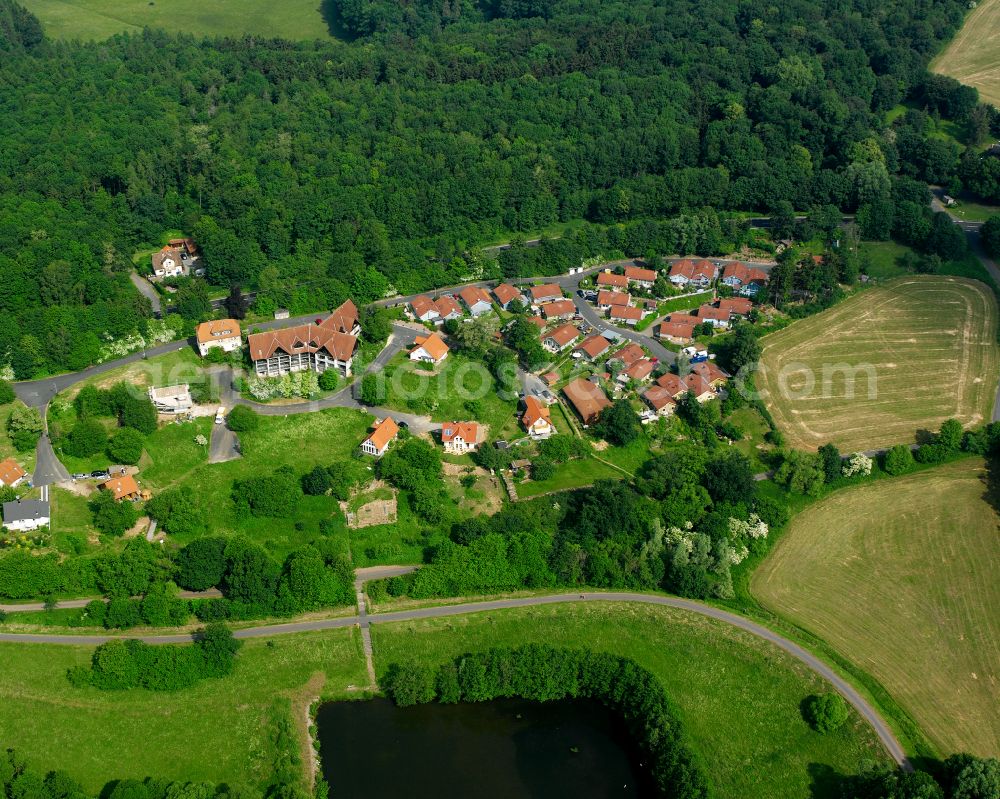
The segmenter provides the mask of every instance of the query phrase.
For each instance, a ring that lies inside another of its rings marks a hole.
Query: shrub
[[[103,425],[98,420],[85,418],[77,422],[63,444],[63,449],[67,454],[77,457],[88,457],[104,450],[108,442],[107,434]]]
[[[133,502],[117,502],[111,493],[102,490],[89,503],[89,507],[93,514],[94,525],[100,532],[110,536],[119,537],[136,524],[138,517],[138,512]]]
[[[435,677],[434,672],[429,668],[408,662],[407,664],[394,664],[390,669],[387,679],[390,696],[398,706],[403,707],[432,702],[436,698]]]
[[[145,506],[146,512],[158,522],[167,533],[182,535],[190,535],[203,529],[205,525],[203,509],[196,500],[190,488],[169,489],[154,497]]]
[[[108,454],[116,463],[134,465],[138,463],[141,458],[144,446],[144,438],[138,430],[128,427],[124,427],[116,432],[108,446]]]
[[[227,540],[222,537],[209,537],[195,540],[183,548],[175,559],[177,584],[186,590],[201,591],[221,584],[226,564],[225,551]]]
[[[913,468],[914,462],[913,454],[910,447],[906,445],[896,445],[886,452],[884,458],[883,467],[884,471],[890,475],[894,476],[902,474]]]
[[[298,502],[302,495],[302,491],[299,481],[289,469],[281,468],[269,476],[254,477],[234,483],[232,495],[237,505],[245,505],[253,515],[276,518],[289,518],[295,515]]]
[[[249,407],[241,405],[238,405],[229,412],[227,419],[227,425],[231,431],[240,433],[245,432],[251,432],[257,429],[259,425],[260,418],[256,411]]]
[[[319,388],[324,391],[334,391],[339,387],[340,381],[339,373],[334,369],[328,369],[319,375],[318,382]]]
[[[838,693],[823,693],[825,694],[808,696],[803,704],[803,715],[808,724],[816,731],[825,734],[838,728],[846,722],[848,717],[848,710],[846,702]]]
[[[158,415],[155,407],[146,396],[135,396],[129,392],[119,392],[118,406],[119,410],[118,416],[121,427],[132,428],[146,435],[153,433],[157,430]]]

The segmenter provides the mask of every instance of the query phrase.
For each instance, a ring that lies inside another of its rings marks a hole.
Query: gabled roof
[[[598,333],[589,337],[576,347],[576,350],[583,352],[592,359],[598,357],[609,349],[610,345],[609,341]]]
[[[461,438],[464,442],[477,443],[479,428],[476,422],[456,422],[444,422],[441,429],[441,437],[442,443],[448,443],[457,438]]]
[[[540,331],[544,330],[547,324],[545,320],[540,317],[536,316],[532,316],[530,317],[526,317],[527,321],[537,326]]]
[[[758,267],[750,267],[740,262],[733,262],[726,265],[723,275],[723,279],[734,278],[744,284],[751,282],[761,282],[766,283],[768,279],[768,274]]]
[[[753,309],[753,302],[748,298],[738,297],[732,298],[723,298],[718,301],[718,307],[723,310],[727,310],[731,313],[742,315],[748,314]]]
[[[674,398],[669,390],[658,385],[653,385],[641,394],[642,398],[655,410],[658,411],[668,405],[676,404]]]
[[[457,302],[451,297],[443,296],[433,302],[441,317],[447,317],[451,315],[462,315],[461,309]]]
[[[482,302],[488,305],[492,304],[489,294],[483,288],[474,286],[467,286],[460,291],[459,295],[468,307],[472,307],[478,303]]]
[[[573,301],[568,299],[560,299],[543,305],[541,311],[546,320],[561,316],[575,314],[576,307]]]
[[[669,372],[660,376],[656,381],[656,385],[668,391],[671,397],[677,397],[685,393],[687,389],[682,379],[677,375]]]
[[[665,318],[670,322],[681,323],[700,324],[701,320],[697,316],[684,312],[672,313]]]
[[[131,475],[126,475],[119,477],[110,479],[99,485],[99,489],[111,492],[115,500],[119,500],[128,497],[139,494],[140,490],[138,485],[135,480]]]
[[[645,353],[639,345],[635,343],[630,343],[615,354],[614,358],[622,362],[627,367],[639,360],[645,357]]]
[[[641,320],[643,315],[640,309],[629,306],[613,306],[609,312],[610,319],[619,319],[629,321],[637,321]]]
[[[510,302],[516,299],[521,299],[523,295],[520,291],[511,284],[502,283],[493,289],[494,295],[501,305],[506,305]]]
[[[710,280],[714,279],[717,273],[717,269],[713,263],[704,259],[699,260],[696,262],[689,259],[681,259],[673,264],[670,271],[671,276],[681,276],[685,277],[689,280],[705,279]]]
[[[708,319],[720,321],[729,321],[731,315],[729,311],[722,308],[718,308],[708,304],[704,304],[698,308],[698,317],[702,319]]]
[[[563,388],[563,392],[585,423],[589,424],[597,418],[603,409],[612,404],[600,387],[582,378],[577,378]]]
[[[654,366],[653,362],[649,359],[643,358],[633,363],[624,370],[624,374],[630,379],[635,380],[643,380],[652,373]]]
[[[418,319],[422,319],[429,314],[432,316],[438,315],[437,307],[432,299],[424,295],[420,295],[412,299],[410,303],[413,313]]]
[[[27,475],[26,471],[11,457],[0,462],[0,481],[5,485],[9,486],[22,479]]]
[[[161,268],[165,259],[169,258],[177,264],[181,263],[181,254],[179,249],[166,245],[159,251],[152,254],[151,260],[154,270]]]
[[[218,320],[212,320],[199,324],[196,329],[197,342],[202,343],[208,343],[212,341],[221,339],[238,338],[241,336],[241,330],[239,322],[233,319],[222,319]]]
[[[657,274],[654,270],[632,266],[626,266],[624,270],[624,275],[627,280],[647,282],[655,282]]]
[[[696,398],[711,392],[712,388],[708,380],[700,374],[693,372],[682,378],[687,391],[692,391]]]
[[[336,330],[335,326],[326,326],[309,323],[279,330],[253,334],[248,337],[248,345],[251,359],[256,361],[269,358],[279,351],[289,354],[314,353],[324,350],[333,358],[343,361],[351,360],[357,345],[357,340],[355,336]]]
[[[598,276],[596,282],[598,286],[607,286],[619,288],[627,288],[628,282],[625,276],[619,274],[607,272],[601,272]]]
[[[731,376],[713,361],[709,360],[700,362],[692,366],[692,372],[699,375],[707,380],[711,383],[718,381],[725,381]]]
[[[530,427],[540,420],[551,423],[550,410],[548,406],[541,402],[535,396],[527,395],[524,401],[525,405],[525,409],[522,415],[522,422],[526,427]]]
[[[544,340],[552,339],[560,348],[566,346],[578,337],[579,333],[578,329],[571,324],[567,323],[558,327],[544,336]]]
[[[439,334],[436,332],[426,336],[417,336],[414,341],[415,346],[411,349],[411,353],[419,349],[423,349],[432,360],[439,361],[449,352],[449,347],[443,340]]]
[[[628,305],[632,297],[627,293],[601,289],[598,293],[597,303],[599,307],[610,306],[619,306]]]
[[[544,284],[530,287],[530,293],[532,298],[535,302],[548,301],[555,299],[561,298],[563,295],[562,289],[556,284]]]
[[[681,276],[691,280],[694,275],[694,263],[689,259],[682,259],[673,263],[670,269],[670,276]]]
[[[695,322],[675,322],[671,321],[662,323],[657,328],[657,334],[662,337],[684,338],[689,339],[693,337]]]
[[[372,443],[376,450],[381,451],[398,435],[399,427],[391,417],[386,417],[385,419],[376,422],[372,427],[372,431],[365,441]]]
[[[337,308],[325,319],[320,323],[320,327],[342,333],[351,333],[359,323],[359,315],[356,307],[352,300],[348,299]]]
[[[22,500],[3,503],[2,508],[3,520],[5,524],[18,521],[37,520],[50,517],[50,506],[48,501],[38,500]]]

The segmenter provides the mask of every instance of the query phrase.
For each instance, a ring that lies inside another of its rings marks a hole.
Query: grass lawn
[[[168,780],[226,782],[235,788],[259,792],[270,775],[276,754],[273,739],[276,721],[289,716],[304,744],[304,704],[317,697],[343,698],[367,683],[359,634],[352,629],[278,637],[271,648],[264,639],[247,640],[239,654],[235,674],[221,680],[208,680],[182,692],[163,693],[134,690],[117,692],[73,688],[65,677],[68,667],[88,664],[94,648],[0,643],[0,739],[42,770],[61,769],[80,781],[90,795],[95,795],[110,779],[151,776]]]
[[[689,296],[672,299],[660,303],[658,309],[658,314],[661,315],[673,312],[677,312],[699,308],[702,304],[713,301],[714,295],[714,290],[709,290]]]
[[[162,386],[201,382],[205,379],[202,372],[205,363],[190,346],[183,349],[132,363],[104,373],[83,380],[58,395],[53,401],[54,405],[71,401],[83,386],[92,385],[102,388],[108,388],[120,382],[125,382],[144,390],[151,386]],[[50,408],[50,412],[58,409]]]
[[[659,678],[678,707],[694,745],[706,765],[719,799],[743,799],[747,797],[820,798],[833,796],[822,778],[832,770],[841,774],[856,773],[865,761],[886,759],[871,730],[855,715],[843,729],[825,737],[812,732],[801,718],[799,704],[809,694],[826,689],[822,681],[795,660],[757,638],[714,621],[673,609],[621,604],[583,607],[557,606],[510,610],[444,619],[372,626],[376,671],[382,676],[391,663],[413,661],[437,664],[462,653],[497,646],[534,642],[607,651],[633,658]]]
[[[827,641],[845,658],[872,674],[914,719],[942,756],[961,750],[992,757],[1000,756],[1000,605],[998,515],[984,499],[985,471],[981,460],[967,459],[916,474],[841,491],[801,512],[750,581],[751,592],[762,604]]]
[[[958,278],[935,276],[908,276],[861,293],[830,309],[765,337],[758,384],[779,428],[784,433],[790,446],[813,450],[830,440],[844,451],[863,450],[913,441],[918,430],[936,430],[944,420],[954,417],[971,426],[990,418],[1000,368],[996,338],[996,299],[985,284]]]
[[[755,472],[766,471],[765,465],[761,459],[761,447],[767,447],[763,437],[770,429],[767,423],[756,409],[749,407],[736,409],[728,418],[728,421],[734,424],[744,432],[744,438],[734,443],[732,446],[751,459]]]
[[[889,241],[863,241],[859,247],[862,264],[866,264],[868,274],[873,278],[885,279],[905,275],[905,270],[896,263],[900,257],[911,248],[904,245]]]
[[[424,370],[401,354],[391,361],[386,370],[386,407],[413,413],[429,415],[435,421],[475,420],[490,427],[491,437],[508,427],[516,412],[516,400],[506,401],[497,396],[494,379],[482,363],[453,353],[432,372]]]
[[[93,515],[89,509],[87,497],[53,486],[50,490],[50,496],[52,507],[52,531],[58,547],[60,536],[65,535],[98,535],[92,523]]]
[[[592,485],[597,479],[610,479],[619,480],[625,477],[621,472],[590,456],[571,460],[557,467],[555,474],[548,480],[536,481],[532,480],[517,484],[517,491],[519,498],[527,498],[552,492],[568,490]]]
[[[140,33],[143,27],[160,28],[173,32],[183,32],[201,36],[227,36],[238,37],[247,34],[296,40],[326,39],[331,35],[316,0],[289,0],[281,4],[279,14],[270,0],[245,0],[237,5],[216,1],[198,3],[191,0],[162,0],[154,4],[146,0],[26,0],[24,5],[41,20],[47,36],[58,39],[102,40],[121,32]]]
[[[932,71],[949,76],[978,89],[982,100],[1000,106],[1000,52],[997,47],[997,36],[1000,31],[1000,0],[980,0],[979,5],[967,16],[963,26],[944,51],[930,65]]]

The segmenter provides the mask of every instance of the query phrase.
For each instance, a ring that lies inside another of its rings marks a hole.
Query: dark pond
[[[519,797],[594,799],[606,797],[652,797],[629,737],[620,719],[597,702],[569,701],[534,703],[521,700],[503,700],[486,703],[450,705],[431,704],[399,709],[386,699],[368,701],[329,703],[320,708],[317,721],[324,775],[331,788],[330,799],[434,798],[512,799]]]

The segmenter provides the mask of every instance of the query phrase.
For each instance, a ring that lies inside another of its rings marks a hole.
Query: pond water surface
[[[319,709],[317,722],[324,776],[330,786],[330,799],[402,797],[409,799],[446,799],[465,797],[480,799],[512,799],[519,797],[594,799],[601,797],[648,797],[653,795],[621,718],[595,701],[569,701],[535,703],[522,700],[502,700],[486,703],[443,705],[435,703],[400,709],[384,698],[368,701],[329,703]]]

